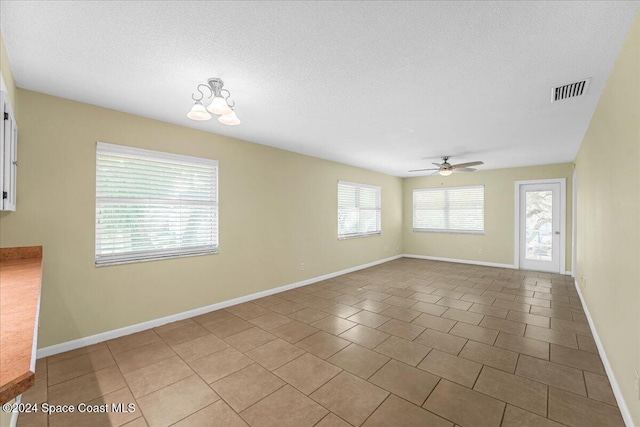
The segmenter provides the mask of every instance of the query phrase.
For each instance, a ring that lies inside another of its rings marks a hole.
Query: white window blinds
[[[468,186],[466,187],[458,187],[419,189],[413,190],[413,231],[435,231],[469,233],[484,233],[484,186]]]
[[[344,238],[380,234],[381,232],[381,188],[376,186],[339,181],[338,184],[338,238]]]
[[[96,265],[110,264],[218,252],[218,165],[217,161],[103,143],[98,143],[96,153],[96,248],[95,255]]]

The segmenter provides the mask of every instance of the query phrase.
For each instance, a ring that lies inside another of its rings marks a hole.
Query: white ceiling
[[[619,49],[639,7],[639,2],[193,2],[76,1],[72,2],[2,1],[0,11],[1,25],[16,82],[20,87],[383,172],[399,176],[411,176],[407,170],[426,167],[442,155],[453,155],[452,163],[484,159],[486,169],[573,161]],[[236,111],[243,124],[229,128],[214,120],[201,123],[186,119],[196,85],[215,75],[222,78],[237,104]],[[587,96],[550,104],[550,87],[592,77]]]

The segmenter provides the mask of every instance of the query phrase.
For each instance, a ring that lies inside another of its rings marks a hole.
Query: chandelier
[[[213,114],[219,115],[218,120],[222,124],[234,126],[241,123],[233,109],[235,102],[229,101],[230,93],[227,89],[223,89],[224,83],[220,78],[209,78],[206,84],[198,84],[197,89],[200,95],[192,94],[192,98],[195,102],[187,116],[190,119],[198,121],[205,121],[211,119]],[[208,92],[207,99],[213,98],[209,105],[205,107],[202,102],[206,95],[201,88]]]

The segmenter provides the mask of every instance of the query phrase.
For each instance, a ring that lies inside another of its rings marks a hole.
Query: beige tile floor
[[[565,276],[404,258],[343,276],[121,338],[38,360],[35,387],[23,395],[23,402],[45,402],[54,405],[133,403],[135,412],[32,414],[20,415],[18,426],[247,426],[460,426],[464,427],[505,426],[624,426],[571,278]]]

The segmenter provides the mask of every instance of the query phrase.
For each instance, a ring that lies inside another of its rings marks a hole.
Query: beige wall
[[[19,101],[17,115],[20,125],[17,212],[0,214],[0,246],[44,245],[44,271],[39,348],[184,311],[401,254],[401,212],[402,182],[399,178],[135,116],[29,91],[18,89]],[[96,268],[94,264],[95,166],[95,141],[112,143],[216,159],[220,161],[220,254]],[[337,241],[337,183],[339,179],[382,186],[382,236]],[[300,263],[305,263],[305,271],[300,271]]]
[[[403,245],[405,254],[410,254],[514,265],[515,213],[515,181],[539,179],[567,178],[567,194],[566,271],[571,271],[571,180],[573,168],[570,163],[550,165],[460,173],[444,178],[438,175],[405,179],[403,187]],[[471,234],[416,232],[412,231],[412,193],[414,189],[445,186],[467,186],[470,185],[485,185],[485,234]]]
[[[598,333],[635,423],[640,426],[640,401],[638,391],[634,389],[635,371],[640,373],[640,122],[640,15],[638,15],[613,69],[576,158],[577,204],[577,279]]]
[[[16,105],[16,100],[15,96],[16,88],[11,69],[7,51],[4,42],[1,31],[0,32],[0,73],[2,76],[2,81],[3,85],[2,90],[6,90],[8,94],[10,102],[15,111]]]

